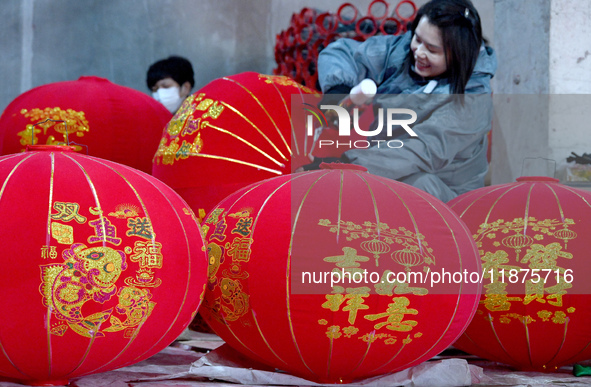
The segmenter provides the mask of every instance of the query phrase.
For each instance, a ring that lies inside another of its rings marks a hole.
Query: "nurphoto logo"
[[[342,106],[336,105],[320,105],[320,109],[325,111],[332,110],[336,113],[338,121],[338,135],[345,140],[351,136],[351,126],[359,136],[370,137],[378,136],[385,128],[387,137],[388,138],[392,137],[393,129],[401,126],[412,138],[418,136],[410,126],[417,120],[417,115],[414,110],[403,108],[389,108],[385,109],[385,115],[383,107],[377,110],[377,126],[371,130],[369,128],[365,130],[360,127],[359,116],[360,118],[360,109],[356,107],[350,110]],[[319,140],[318,144],[319,148],[326,146],[346,147],[351,148],[364,149],[372,146],[394,148],[400,148],[405,144],[400,140],[375,140],[338,141],[328,140]],[[308,136],[314,136],[316,140],[319,136],[319,129],[328,126],[328,121],[325,115],[320,110],[316,112],[310,109],[303,108],[312,115],[307,115],[306,130]],[[318,120],[320,127],[315,129],[313,123],[314,117]],[[386,121],[384,124],[384,116]],[[309,104],[305,105],[313,106]]]

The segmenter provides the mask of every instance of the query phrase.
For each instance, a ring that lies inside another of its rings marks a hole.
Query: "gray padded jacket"
[[[353,149],[344,153],[349,162],[365,166],[371,173],[407,183],[422,189],[446,202],[458,195],[483,186],[488,167],[487,154],[487,134],[491,128],[493,113],[490,82],[496,69],[496,57],[492,48],[483,45],[473,72],[463,96],[451,95],[448,80],[444,78],[430,80],[421,78],[406,66],[412,35],[410,31],[400,36],[376,36],[360,42],[345,38],[335,41],[321,51],[318,62],[319,82],[323,91],[353,87],[366,78],[374,80],[378,86],[374,106],[382,107],[384,112],[388,107],[412,109],[417,113],[417,120],[411,125],[418,137],[410,137],[405,130],[394,131],[391,137],[386,136],[386,126],[379,135],[371,139],[400,140],[404,145],[398,148],[390,148],[375,140],[368,149]]]

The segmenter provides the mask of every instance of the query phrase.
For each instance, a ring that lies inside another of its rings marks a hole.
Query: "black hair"
[[[447,69],[447,75],[449,79],[451,92],[455,94],[463,94],[467,83],[470,78],[478,58],[481,46],[484,41],[482,34],[481,20],[477,11],[470,0],[431,0],[419,9],[415,18],[408,28],[414,32],[421,18],[426,15],[430,23],[440,28],[446,59]],[[410,55],[410,61],[414,60],[413,55]]]
[[[178,56],[171,56],[169,57],[158,61],[151,65],[148,70],[146,79],[148,88],[151,90],[156,83],[162,79],[170,77],[181,86],[186,82],[189,82],[192,89],[195,83],[194,78],[194,72],[191,63],[185,58]]]

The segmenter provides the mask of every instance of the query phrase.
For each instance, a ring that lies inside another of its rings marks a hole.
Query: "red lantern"
[[[126,366],[147,358],[170,344],[191,321],[200,303],[206,281],[207,262],[200,230],[194,215],[183,200],[168,187],[153,177],[123,165],[73,152],[71,147],[33,146],[31,151],[0,157],[0,232],[4,237],[1,258],[0,286],[3,296],[0,300],[0,340],[2,347],[0,371],[3,378],[14,379],[30,384],[61,384],[72,378]]]
[[[246,356],[310,380],[329,383],[348,382],[410,367],[430,358],[449,346],[461,333],[470,320],[480,297],[479,284],[461,283],[434,284],[429,277],[430,272],[480,272],[477,249],[462,221],[443,203],[422,191],[405,184],[365,173],[362,167],[331,163],[328,169],[273,178],[248,186],[224,199],[211,211],[203,224],[210,262],[208,288],[200,313],[214,330],[229,344]],[[338,274],[343,281],[334,282]],[[404,251],[399,261],[398,251]]]
[[[302,101],[305,94],[312,94],[311,98],[318,103],[320,96],[316,92],[300,85],[288,77],[263,75],[251,71],[217,79],[187,98],[164,132],[154,160],[152,173],[179,193],[195,211],[204,215],[226,196],[251,183],[276,176],[291,173],[291,157],[304,152],[303,144],[291,143],[295,137],[291,117],[292,95]]]
[[[521,177],[515,183],[486,187],[466,193],[448,203],[464,220],[473,234],[480,251],[483,269],[483,296],[473,321],[455,346],[463,350],[491,360],[505,363],[521,370],[552,371],[567,364],[591,358],[591,301],[588,274],[591,268],[587,258],[589,246],[586,236],[591,230],[591,193],[562,185],[556,179],[541,177]]]
[[[78,150],[83,149],[87,154],[127,165],[147,173],[151,173],[153,155],[156,150],[164,128],[172,116],[164,106],[146,94],[130,88],[114,84],[106,79],[92,76],[84,76],[75,81],[68,81],[52,83],[34,88],[22,94],[10,103],[0,118],[0,151],[2,155],[21,152],[30,144],[53,145],[73,142]]]

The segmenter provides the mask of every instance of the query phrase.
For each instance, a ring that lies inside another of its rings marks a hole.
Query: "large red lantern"
[[[203,223],[210,263],[207,291],[200,313],[214,330],[230,345],[245,355],[274,367],[317,382],[349,382],[410,367],[430,358],[449,346],[463,331],[472,317],[480,297],[479,284],[448,282],[429,275],[434,272],[464,273],[480,272],[477,249],[462,221],[441,201],[409,185],[369,174],[362,167],[330,163],[328,169],[272,178],[246,187],[222,200],[209,214]]]
[[[524,370],[553,371],[563,365],[591,358],[591,301],[589,279],[591,264],[588,258],[589,244],[587,237],[591,231],[591,193],[560,184],[556,179],[544,177],[521,177],[514,183],[486,187],[463,194],[448,203],[461,217],[470,229],[479,248],[483,270],[483,296],[473,321],[455,346],[470,353]]]
[[[204,215],[226,196],[251,183],[292,172],[291,166],[292,158],[305,153],[303,141],[303,126],[298,144],[292,121],[291,105],[293,96],[304,103],[304,95],[308,95],[305,100],[316,104],[320,99],[320,94],[300,85],[288,77],[264,75],[252,72],[247,72],[216,79],[188,97],[166,128],[154,159],[152,174],[174,189],[186,200],[196,213],[200,212]]]
[[[106,79],[93,76],[84,76],[75,81],[56,82],[36,87],[20,95],[8,105],[0,118],[0,155],[23,152],[29,144],[52,145],[70,143],[90,155],[130,166],[147,173],[151,173],[153,155],[157,148],[164,128],[172,116],[163,105],[144,93],[133,89],[115,84]]]
[[[151,176],[126,166],[74,152],[71,147],[33,146],[30,151],[0,157],[0,231],[2,238],[0,285],[3,295],[0,299],[0,339],[2,350],[0,357],[0,377],[35,385],[61,384],[72,378],[126,366],[151,356],[170,344],[190,322],[199,307],[206,282],[207,264],[200,228],[191,210],[173,190]]]

